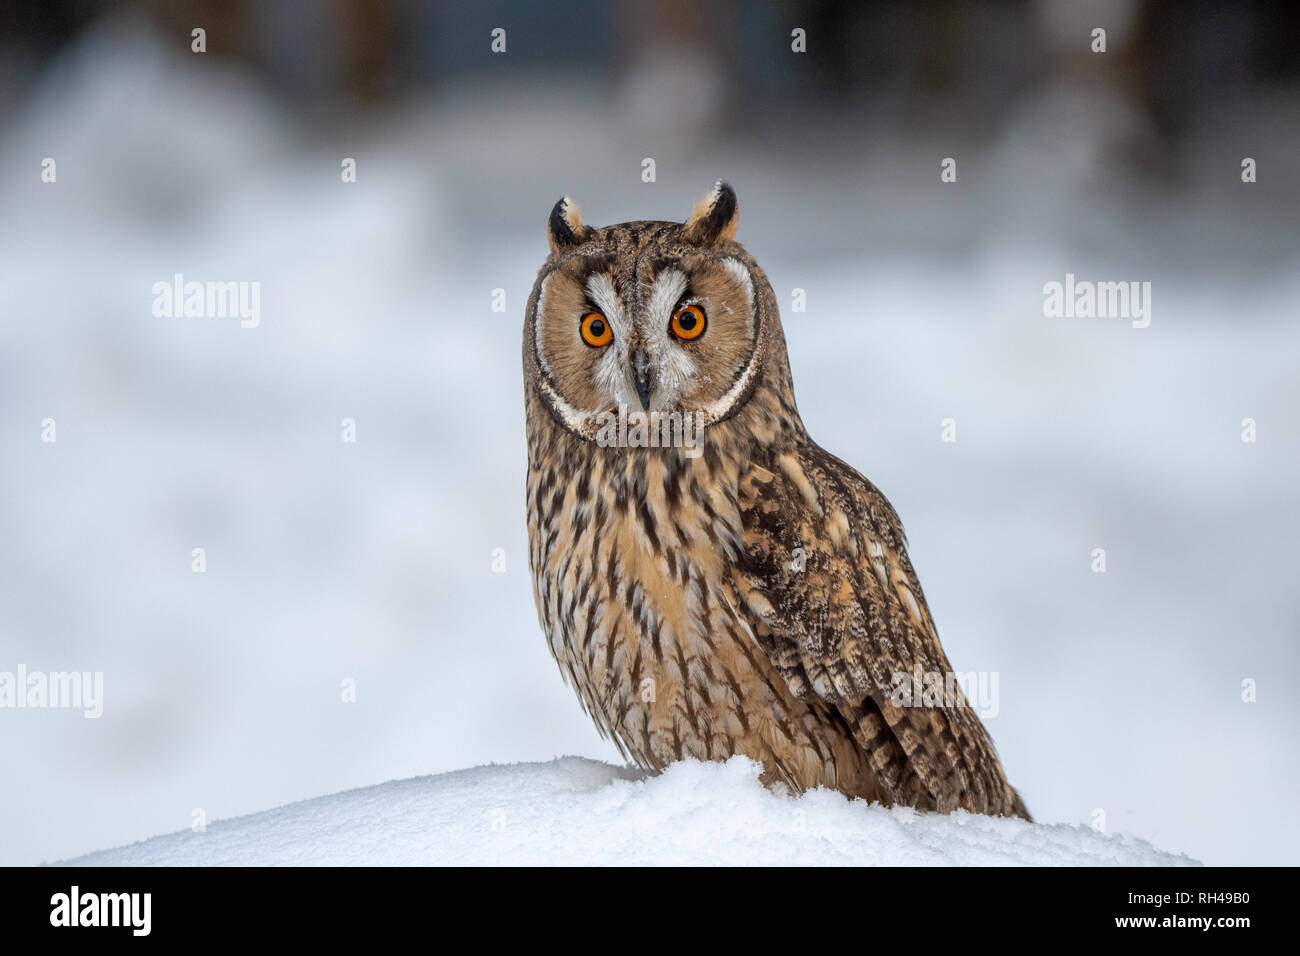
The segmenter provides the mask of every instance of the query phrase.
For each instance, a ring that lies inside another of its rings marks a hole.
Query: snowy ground
[[[378,122],[309,133],[239,74],[162,53],[151,39],[105,33],[90,38],[0,135],[0,667],[104,672],[104,716],[49,710],[0,711],[0,864],[38,863],[188,827],[196,809],[217,820],[397,778],[572,754],[614,760],[560,679],[537,627],[526,567],[519,337],[524,300],[544,253],[542,226],[555,197],[573,192],[590,221],[680,217],[719,174],[738,188],[742,239],[767,270],[783,306],[805,288],[809,311],[784,316],[800,409],[813,435],[887,492],[908,528],[912,554],[954,667],[1000,674],[1000,711],[987,721],[1011,778],[1040,822],[1087,825],[1091,820],[1211,863],[1300,862],[1300,773],[1297,769],[1300,492],[1299,259],[1286,157],[1298,153],[1291,126],[1227,129],[1183,161],[1179,194],[1096,180],[1076,122],[1049,101],[963,159],[960,184],[941,192],[935,171],[948,145],[810,113],[788,132],[800,151],[724,141],[710,151],[645,138],[624,110],[540,83],[461,91]],[[1044,318],[1040,288],[1065,275],[1154,282],[1153,324]],[[261,281],[262,325],[154,317],[151,286],[179,272],[196,279]],[[665,815],[699,769],[599,790],[611,771],[570,763],[528,785],[585,791],[574,807],[636,806]],[[996,827],[1010,845],[1019,825],[955,819],[902,827],[907,814],[861,813],[860,842],[960,859],[937,836]],[[398,815],[499,769],[353,792],[318,805],[353,815],[388,794]],[[728,770],[720,780],[774,836],[790,814]],[[521,827],[474,836],[468,820],[455,847],[519,840],[519,854],[542,852]],[[1273,174],[1245,193],[1234,172],[1244,138]],[[1050,828],[1080,854],[1121,843]],[[823,794],[807,798],[810,834],[818,813],[858,813]],[[215,823],[204,836],[164,839],[234,849]],[[640,182],[640,157],[659,156],[659,182]],[[358,157],[358,183],[339,183],[340,157]],[[38,181],[44,156],[58,158],[57,185]],[[793,852],[806,838],[789,831],[769,851]],[[938,441],[945,417],[958,420],[957,444]],[[1240,442],[1242,418],[1258,421],[1258,443]],[[358,442],[340,442],[341,419],[357,420]],[[1091,573],[1093,548],[1107,548],[1107,573]],[[207,549],[207,573],[191,573],[193,548]],[[39,441],[45,418],[57,419],[57,444]],[[506,289],[507,313],[490,311],[494,288]],[[1241,701],[1245,679],[1258,682],[1257,703]]]
[[[757,780],[760,767],[741,757],[722,764],[680,762],[655,779],[593,760],[570,757],[544,763],[483,767],[369,787],[217,823],[66,861],[70,865],[139,866],[224,865],[961,865],[1169,866],[1195,864],[1188,857],[1161,852],[1143,841],[1068,825],[1046,826],[960,813],[946,816],[870,806],[824,790],[793,798],[767,791]]]

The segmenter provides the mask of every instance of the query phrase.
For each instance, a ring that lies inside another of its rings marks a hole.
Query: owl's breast
[[[805,703],[797,700],[756,641],[731,580],[743,546],[736,492],[738,471],[718,452],[691,459],[674,449],[601,449],[583,442],[584,462],[534,458],[528,481],[530,556],[539,615],[557,663],[597,725],[640,765],[656,770],[684,756],[719,760],[740,752],[779,769],[778,776],[801,788],[827,782],[829,751],[846,746]]]
[[[704,492],[709,466],[702,458],[690,459],[673,449],[597,449],[582,463],[557,463],[556,467],[529,470],[530,557],[540,618],[556,660],[599,725],[637,756],[644,748],[629,738],[667,721],[680,709],[683,714],[701,713],[715,704],[712,692],[717,681],[727,679],[719,645],[739,627],[722,583],[724,555],[739,539],[734,498],[714,500]]]

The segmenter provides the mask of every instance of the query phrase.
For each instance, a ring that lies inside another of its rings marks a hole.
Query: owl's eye
[[[598,348],[608,344],[612,339],[612,331],[609,326],[608,322],[600,312],[589,312],[582,317],[580,324],[580,330],[583,340],[590,346]]]
[[[687,341],[694,340],[704,333],[706,324],[705,313],[699,305],[687,305],[677,311],[673,316],[670,326],[672,333],[680,339]]]

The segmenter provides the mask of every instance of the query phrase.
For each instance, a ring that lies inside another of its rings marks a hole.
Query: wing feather
[[[737,571],[737,589],[756,638],[794,693],[805,699],[821,698],[839,711],[893,801],[948,811],[959,808],[990,814],[1028,814],[1007,781],[988,734],[962,694],[933,706],[901,706],[894,692],[898,675],[952,673],[907,551],[903,526],[884,495],[851,467],[810,442],[752,464],[741,480],[739,497],[746,553]]]

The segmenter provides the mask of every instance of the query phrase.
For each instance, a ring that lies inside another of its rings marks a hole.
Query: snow
[[[795,797],[770,791],[758,782],[759,765],[740,756],[723,763],[679,762],[656,777],[588,759],[567,756],[550,762],[489,766],[393,782],[292,804],[278,809],[209,824],[203,832],[184,831],[66,861],[70,865],[121,866],[327,865],[669,865],[1164,866],[1197,865],[1189,857],[1162,852],[1144,841],[1073,825],[1039,825],[963,813],[942,815],[871,805],[823,789]]]

